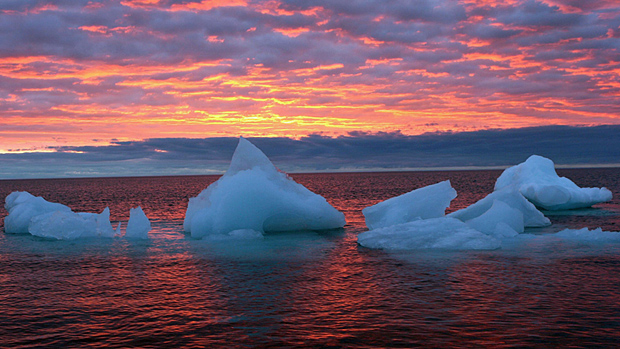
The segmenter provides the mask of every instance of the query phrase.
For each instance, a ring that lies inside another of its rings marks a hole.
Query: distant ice
[[[246,139],[240,138],[228,171],[219,179],[204,190],[196,197],[190,198],[184,222],[184,230],[196,238],[216,234],[225,235],[238,230],[245,231],[250,230],[262,233],[268,231],[322,230],[344,227],[345,222],[344,215],[333,207],[322,197],[313,193],[303,186],[295,182],[285,174],[277,170],[265,155]],[[240,236],[247,237],[245,232]]]
[[[508,189],[517,190],[538,207],[548,210],[561,210],[588,207],[601,202],[612,200],[612,192],[605,188],[580,188],[568,178],[558,176],[555,170],[553,160],[532,154],[524,163],[506,169],[497,180],[494,191],[502,191]]]
[[[131,239],[148,239],[148,233],[151,229],[151,224],[149,220],[142,210],[140,206],[136,208],[130,208],[130,217],[126,229],[125,237]]]
[[[587,227],[582,229],[566,229],[554,234],[557,237],[562,239],[582,242],[599,243],[620,243],[620,232],[614,232],[604,231],[600,228],[597,228],[590,231]]]
[[[398,250],[439,249],[454,250],[493,250],[499,248],[501,244],[499,240],[476,230],[458,219],[447,217],[441,217],[414,221],[364,232],[358,235],[358,243],[365,247],[377,249]]]
[[[366,224],[369,229],[376,229],[417,220],[424,219],[443,217],[446,209],[457,195],[456,191],[451,186],[449,180],[414,190],[396,197],[391,198],[362,210]]]

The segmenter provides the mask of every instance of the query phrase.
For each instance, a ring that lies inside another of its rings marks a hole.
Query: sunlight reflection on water
[[[501,250],[478,252],[416,251],[387,253],[357,246],[356,235],[365,229],[360,209],[389,197],[449,178],[459,193],[452,209],[466,206],[491,191],[497,171],[423,173],[294,175],[295,179],[323,196],[347,215],[348,226],[336,231],[267,234],[263,240],[230,243],[195,240],[183,232],[182,221],[187,198],[195,195],[216,177],[200,177],[129,179],[121,187],[109,185],[110,179],[30,181],[0,181],[0,194],[23,189],[69,205],[76,210],[97,211],[109,205],[114,219],[126,221],[130,206],[142,205],[153,224],[150,241],[130,241],[123,239],[64,241],[50,241],[26,235],[0,235],[0,347],[219,347],[228,346],[339,347],[484,346],[503,347],[526,346],[614,346],[620,338],[620,248],[616,245],[588,245],[544,239],[523,240]],[[566,227],[600,227],[610,231],[619,225],[618,170],[601,171],[598,182],[579,185],[607,185],[616,195],[614,201],[576,215],[551,215],[554,227],[532,232],[542,235]],[[133,187],[140,187],[139,194],[132,194]]]

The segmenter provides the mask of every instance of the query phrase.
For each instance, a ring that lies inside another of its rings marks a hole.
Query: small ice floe
[[[558,238],[566,240],[576,241],[584,243],[620,243],[620,232],[614,232],[604,231],[600,228],[598,228],[591,230],[587,228],[580,229],[566,229],[552,235]]]
[[[143,211],[139,205],[137,208],[130,208],[130,217],[126,228],[125,237],[131,239],[148,239],[148,233],[151,229],[151,224],[149,220]]]
[[[269,231],[325,230],[343,227],[345,223],[344,215],[329,204],[325,199],[292,180],[289,176],[279,171],[263,153],[246,139],[240,138],[227,172],[219,179],[204,190],[196,197],[190,198],[184,221],[184,230],[196,238],[202,238],[208,235],[227,235],[231,232],[249,230],[261,233]]]

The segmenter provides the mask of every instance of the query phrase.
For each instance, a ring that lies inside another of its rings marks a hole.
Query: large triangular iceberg
[[[229,170],[219,179],[204,190],[196,197],[190,198],[184,222],[184,230],[197,239],[209,235],[223,236],[239,230],[261,232],[272,231],[320,230],[339,228],[343,227],[345,223],[344,215],[333,207],[322,197],[308,190],[277,169],[261,151],[246,139],[241,138],[232,158]]]

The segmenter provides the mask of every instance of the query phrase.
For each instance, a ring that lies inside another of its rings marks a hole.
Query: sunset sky
[[[541,1],[501,0],[423,0],[415,1],[353,0],[283,1],[151,0],[100,1],[60,0],[7,0],[0,2],[0,156],[11,169],[4,169],[0,177],[18,177],[42,153],[60,158],[82,154],[110,154],[110,149],[139,144],[143,152],[130,159],[145,165],[181,141],[198,148],[200,143],[237,137],[275,137],[297,144],[308,139],[351,140],[417,139],[418,135],[482,134],[483,129],[498,133],[503,129],[545,130],[558,131],[553,125],[574,126],[587,133],[591,126],[620,125],[620,3],[614,1],[545,0]],[[477,165],[473,159],[462,165]]]

